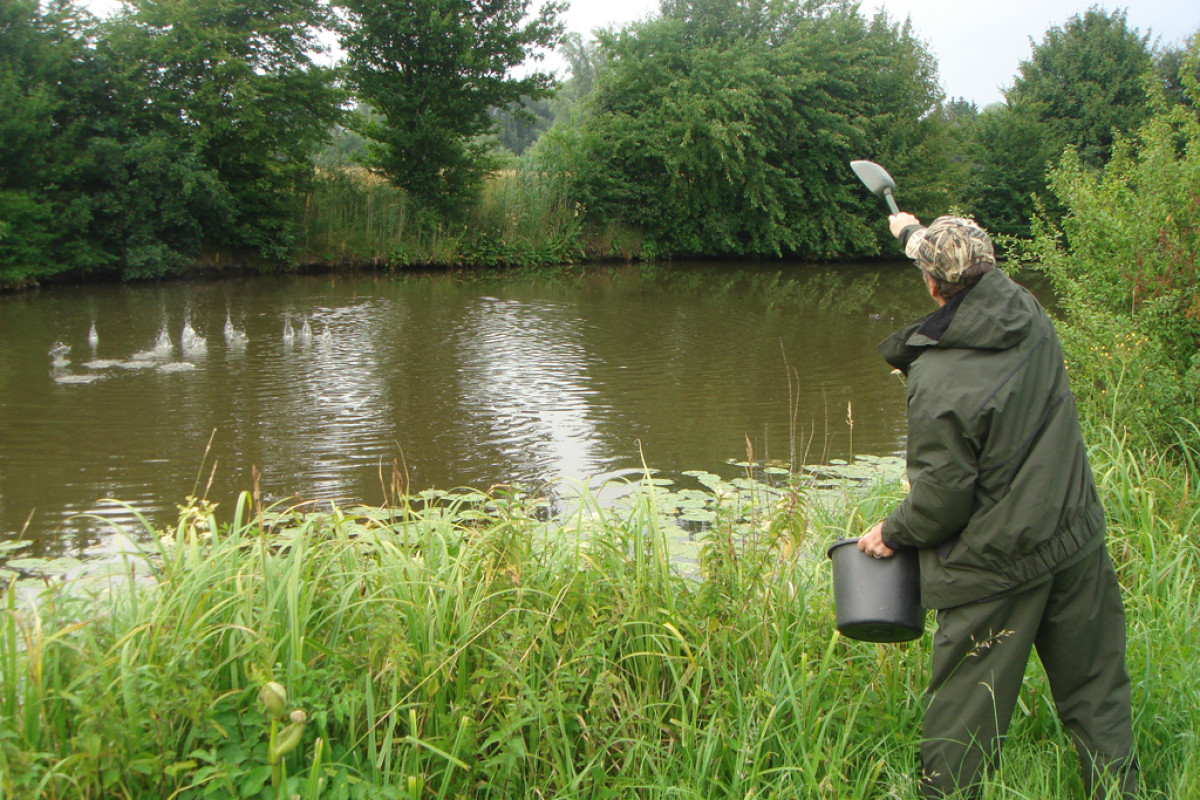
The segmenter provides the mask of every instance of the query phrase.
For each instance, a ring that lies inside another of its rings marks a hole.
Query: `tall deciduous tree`
[[[1062,151],[1047,140],[1044,130],[1030,114],[1003,104],[996,104],[985,109],[973,123],[962,153],[967,165],[961,191],[963,202],[977,220],[992,233],[1019,236],[1027,235],[1034,206],[1033,197],[1043,192],[1047,165]]]
[[[932,143],[943,126],[937,108],[940,98],[930,57],[906,29],[880,16],[869,22],[845,2],[742,2],[738,0],[669,0],[658,18],[600,37],[608,64],[600,74],[566,171],[575,176],[584,203],[594,215],[637,223],[649,233],[651,247],[670,253],[798,255],[816,257],[877,252],[882,209],[847,168],[851,159],[869,157],[884,161],[905,183],[905,198],[920,211],[921,184],[937,180],[942,156]]]
[[[1034,51],[1030,60],[1021,63],[1014,87],[1006,93],[1007,103],[1028,114],[1039,123],[1047,140],[1060,152],[1066,145],[1073,145],[1084,163],[1100,167],[1110,156],[1115,133],[1133,132],[1148,116],[1150,111],[1145,90],[1145,78],[1153,66],[1146,36],[1128,26],[1124,11],[1108,12],[1094,7],[1081,15],[1076,15],[1061,27],[1051,28]]]
[[[1114,136],[1136,130],[1151,112],[1144,86],[1153,64],[1145,36],[1128,26],[1124,12],[1110,12],[1093,8],[1048,31],[1028,61],[1022,62],[1013,87],[1006,94],[1006,112],[989,115],[978,129],[981,137],[972,148],[976,159],[976,184],[968,204],[978,211],[981,220],[1000,231],[1026,235],[1035,209],[1034,195],[1047,199],[1046,172],[1068,146],[1073,147],[1084,165],[1100,168],[1110,157]]]
[[[103,260],[100,252],[85,239],[92,208],[89,199],[73,190],[93,113],[85,105],[90,61],[83,31],[90,20],[67,0],[56,0],[41,8],[35,0],[13,0],[0,4],[0,229],[0,284],[17,284]]]
[[[278,259],[286,257],[295,227],[297,192],[312,169],[309,154],[338,116],[342,93],[334,87],[332,71],[313,66],[309,54],[327,11],[320,0],[129,0],[118,17],[99,25],[69,0],[55,0],[41,8],[32,0],[0,3],[0,183],[0,213],[8,233],[0,244],[0,281],[16,283],[67,271],[117,270],[127,277],[154,276],[187,266],[207,250]]]
[[[187,161],[210,182],[210,212],[203,221],[204,236],[223,248],[248,251],[276,261],[285,258],[294,236],[297,191],[312,174],[311,156],[339,117],[342,92],[335,86],[333,70],[314,64],[311,54],[322,49],[317,35],[329,21],[327,5],[317,0],[129,0],[126,13],[112,22],[107,39],[114,67],[142,91],[135,124],[164,137],[155,145],[142,144],[168,171]]]
[[[369,163],[418,199],[445,211],[457,208],[464,197],[469,196],[487,170],[486,145],[476,140],[493,128],[489,109],[506,107],[524,97],[535,100],[549,96],[554,84],[551,74],[534,70],[516,78],[512,72],[540,48],[553,46],[563,32],[557,17],[566,5],[548,1],[529,17],[529,0],[339,0],[349,14],[341,42],[346,50],[348,79],[358,98],[382,113],[382,119],[368,123],[363,131],[372,141]]]

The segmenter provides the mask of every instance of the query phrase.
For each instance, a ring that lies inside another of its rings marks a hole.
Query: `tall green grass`
[[[842,639],[834,630],[825,546],[837,536],[860,531],[894,501],[899,487],[884,487],[839,509],[807,502],[805,486],[751,513],[724,513],[703,533],[699,575],[684,577],[673,567],[654,491],[647,486],[620,512],[585,501],[569,520],[548,521],[536,502],[515,494],[463,493],[437,505],[345,511],[336,508],[259,512],[245,499],[226,521],[198,502],[150,553],[88,596],[83,586],[48,586],[31,606],[10,587],[0,618],[0,797],[66,798],[302,797],[307,798],[912,798],[929,638],[908,645],[874,645]],[[1174,463],[1127,452],[1115,437],[1095,448],[1097,474],[1112,518],[1112,548],[1126,592],[1138,735],[1146,797],[1200,797],[1200,690],[1188,669],[1200,647],[1194,585],[1197,575],[1195,473]],[[984,798],[1074,798],[1082,792],[1067,737],[1059,729],[1044,678],[1035,668],[1028,675],[1001,770],[985,789]],[[268,680],[286,686],[289,706],[307,713],[301,745],[283,758],[284,778],[273,781],[266,756],[271,724],[258,697]]]
[[[632,259],[641,255],[641,236],[616,224],[598,228],[584,224],[582,213],[559,184],[534,171],[525,168],[501,171],[488,178],[478,199],[461,220],[445,220],[414,203],[404,191],[362,170],[335,168],[320,171],[304,202],[303,233],[296,256],[300,262],[398,267],[417,266],[534,267],[575,263],[583,260]]]

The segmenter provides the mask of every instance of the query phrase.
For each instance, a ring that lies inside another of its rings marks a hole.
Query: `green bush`
[[[1056,286],[1065,315],[1063,337],[1075,391],[1086,416],[1127,431],[1135,444],[1175,442],[1180,420],[1193,418],[1200,396],[1200,214],[1200,119],[1181,106],[1167,111],[1164,107],[1134,138],[1118,142],[1112,159],[1100,172],[1087,168],[1073,150],[1050,175],[1051,188],[1068,211],[1059,224],[1037,219],[1029,253]],[[1195,95],[1199,87],[1193,79],[1190,91]]]
[[[908,29],[881,16],[867,21],[855,8],[838,2],[742,5],[721,0],[695,0],[664,5],[662,15],[618,32],[599,34],[607,63],[580,109],[576,130],[551,132],[552,141],[536,148],[560,159],[558,169],[572,177],[573,192],[592,220],[623,222],[646,231],[646,255],[846,257],[877,254],[884,243],[879,201],[863,189],[846,166],[851,159],[868,157],[883,161],[905,185],[906,206],[918,213],[931,205],[929,185],[938,181],[946,162],[933,60]]]

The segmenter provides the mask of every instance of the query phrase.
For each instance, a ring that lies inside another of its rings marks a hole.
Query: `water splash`
[[[86,384],[95,382],[104,379],[104,374],[72,374],[64,372],[52,374],[54,382],[61,385]]]
[[[245,332],[235,327],[228,313],[227,314],[223,330],[225,340],[228,346],[235,349],[242,348],[246,345],[248,338]]]
[[[165,325],[159,333],[153,349],[150,351],[153,357],[160,358],[169,358],[174,352],[174,346],[170,338]]]
[[[91,324],[88,334],[87,341],[92,351],[96,351],[99,340],[97,329],[94,320]]]
[[[156,367],[156,371],[162,373],[173,373],[189,371],[193,371],[197,369],[196,365],[189,362],[169,362],[171,363],[162,364]]]
[[[199,355],[204,354],[207,350],[207,343],[206,338],[196,332],[189,319],[185,324],[181,334],[181,346],[185,353],[192,355]]]
[[[52,360],[50,374],[53,381],[58,384],[81,384],[90,383],[101,379],[105,376],[96,373],[74,374],[67,369],[71,362],[66,356],[71,350],[70,346],[58,340],[51,348],[49,354]]]

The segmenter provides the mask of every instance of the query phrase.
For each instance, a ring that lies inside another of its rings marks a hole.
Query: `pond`
[[[653,469],[671,477],[693,470],[736,472],[735,460],[817,463],[858,454],[892,455],[904,449],[904,389],[877,355],[874,346],[898,325],[933,308],[912,265],[900,262],[838,265],[694,263],[623,265],[538,275],[437,273],[250,277],[162,284],[59,287],[0,297],[0,540],[29,539],[25,555],[102,556],[119,529],[138,530],[137,513],[156,525],[172,525],[186,496],[202,496],[219,503],[218,518],[257,480],[264,503],[288,498],[381,504],[398,481],[407,489],[586,483]]]

